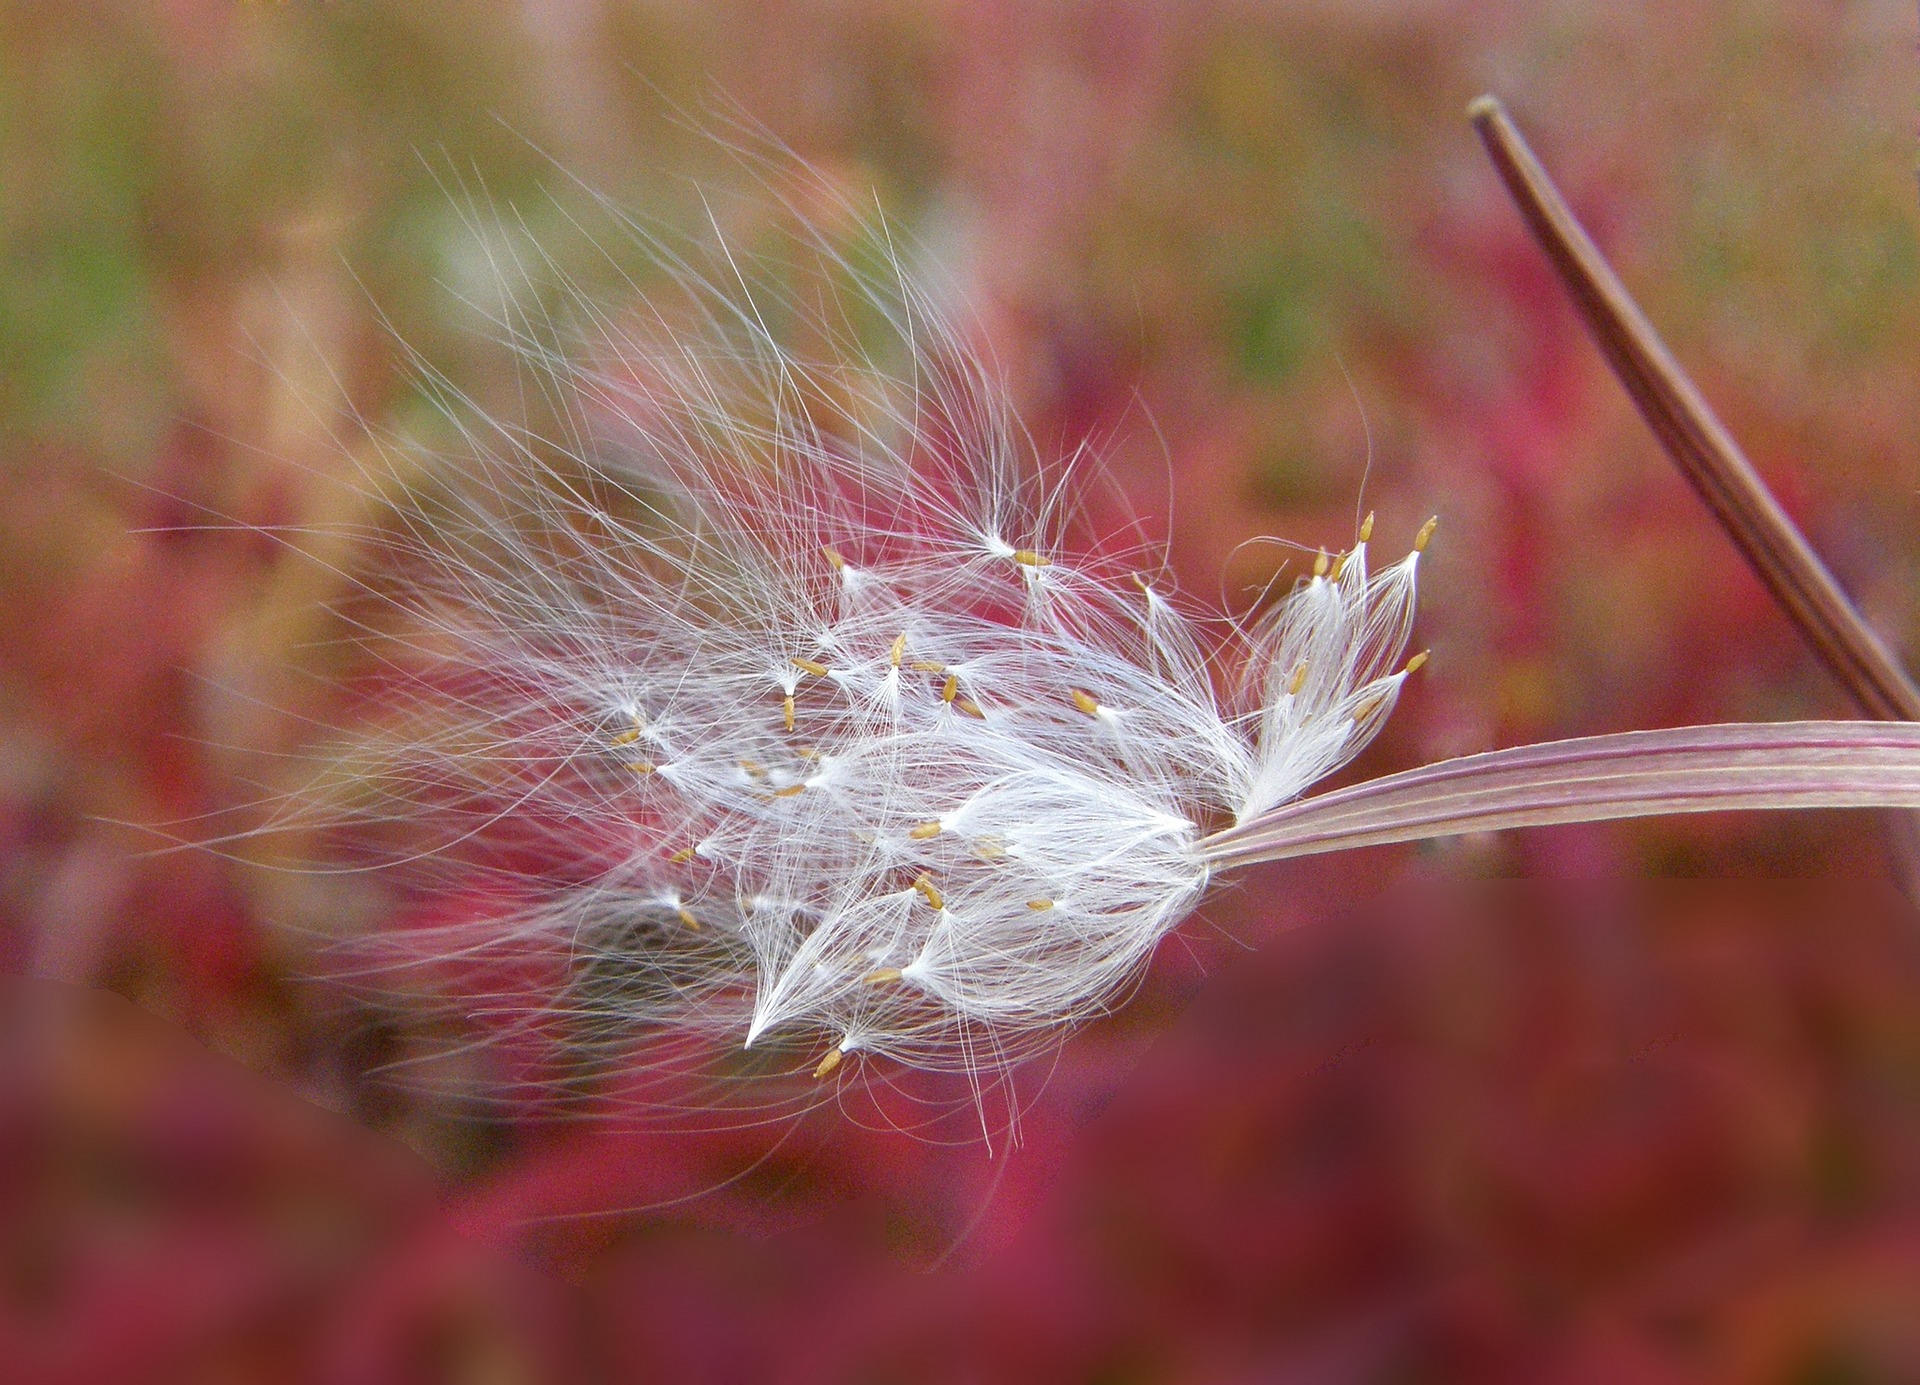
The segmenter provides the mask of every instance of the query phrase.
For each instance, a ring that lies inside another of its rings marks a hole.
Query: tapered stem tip
[[[1498,97],[1491,94],[1483,94],[1470,102],[1466,108],[1467,118],[1477,125],[1500,118],[1505,113],[1503,104]]]

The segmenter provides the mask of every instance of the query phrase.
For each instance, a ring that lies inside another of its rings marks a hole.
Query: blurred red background
[[[380,1075],[418,1037],[404,1005],[376,1011],[306,980],[324,967],[292,920],[378,928],[377,905],[251,859],[156,853],[140,827],[231,807],[300,728],[288,714],[324,664],[326,580],[256,536],[190,526],[208,508],[255,525],[330,525],[359,419],[398,428],[423,408],[399,341],[485,400],[501,356],[461,297],[481,281],[462,189],[523,209],[564,260],[566,179],[668,218],[733,166],[675,112],[736,109],[938,252],[958,273],[1043,447],[1096,439],[1189,589],[1244,606],[1287,555],[1254,535],[1341,547],[1368,506],[1388,549],[1441,513],[1417,640],[1436,656],[1358,773],[1549,735],[1848,710],[1643,433],[1505,202],[1460,113],[1482,89],[1504,94],[1622,273],[1837,572],[1896,646],[1916,635],[1914,14],[1907,4],[1137,3],[546,4],[9,2],[0,24],[0,967],[20,977],[0,998],[0,1374],[9,1379],[345,1380],[1913,1380],[1920,1372],[1920,921],[1887,890],[1869,820],[1841,813],[1565,828],[1267,869],[1220,896],[1168,946],[1141,994],[1032,1077],[1020,1148],[869,1133],[825,1110],[783,1132],[704,1137],[503,1117],[455,1082],[423,1093]]]

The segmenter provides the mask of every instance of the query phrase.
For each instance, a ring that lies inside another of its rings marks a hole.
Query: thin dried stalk
[[[1920,808],[1920,724],[1822,721],[1716,725],[1612,734],[1531,745],[1456,758],[1288,804],[1250,823],[1212,835],[1201,844],[1216,871],[1304,855],[1474,832],[1664,814],[1755,809],[1858,808]]]
[[[1814,648],[1868,715],[1885,720],[1920,720],[1920,690],[1861,615],[1788,516],[1582,228],[1499,101],[1485,95],[1469,106],[1469,115],[1516,204],[1577,305],[1612,368],[1674,462]]]
[[[1860,613],[1777,501],[1585,231],[1498,99],[1488,94],[1471,103],[1467,112],[1514,201],[1574,301],[1603,353],[1660,443],[1815,652],[1869,718],[1920,721],[1920,689]],[[1903,815],[1887,822],[1895,862],[1910,896],[1920,902],[1920,823]]]

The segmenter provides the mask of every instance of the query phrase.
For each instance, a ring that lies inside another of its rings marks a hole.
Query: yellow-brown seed
[[[927,875],[921,875],[913,883],[912,888],[921,894],[929,906],[937,910],[944,909],[944,897]]]
[[[796,657],[791,657],[789,661],[792,666],[814,676],[826,676],[829,671],[828,666],[815,660]]]
[[[1097,715],[1101,705],[1093,696],[1081,689],[1075,688],[1070,690],[1070,695],[1073,705],[1084,714],[1091,716]]]
[[[958,689],[958,682],[957,675],[950,673],[946,677],[942,686],[941,695],[943,702],[952,703],[955,699]]]
[[[903,632],[896,636],[890,648],[889,655],[889,660],[891,667],[898,669],[901,665],[906,643],[906,634]]]
[[[1038,898],[1028,901],[1026,907],[1030,910],[1037,912],[1051,911],[1055,906],[1055,901],[1047,898]]]
[[[899,968],[885,967],[874,970],[862,978],[863,984],[874,985],[885,984],[899,981],[903,979],[903,973]]]
[[[915,826],[909,833],[910,838],[917,840],[927,840],[939,835],[942,829],[941,823],[935,819]]]
[[[1418,552],[1424,552],[1428,545],[1439,523],[1439,516],[1434,516],[1429,519],[1418,532],[1413,544],[1413,551]]]
[[[1016,550],[1011,556],[1013,561],[1024,566],[1035,568],[1043,568],[1051,565],[1051,560],[1037,551],[1029,549]]]
[[[830,1050],[813,1071],[813,1075],[816,1080],[823,1079],[832,1073],[842,1062],[844,1054],[838,1047]]]

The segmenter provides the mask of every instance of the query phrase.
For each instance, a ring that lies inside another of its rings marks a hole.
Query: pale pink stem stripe
[[[1920,724],[1814,721],[1752,724],[1734,723],[1615,734],[1535,744],[1452,759],[1291,803],[1204,839],[1201,846],[1215,870],[1357,847],[1519,827],[1707,811],[1803,808],[1920,808]]]

